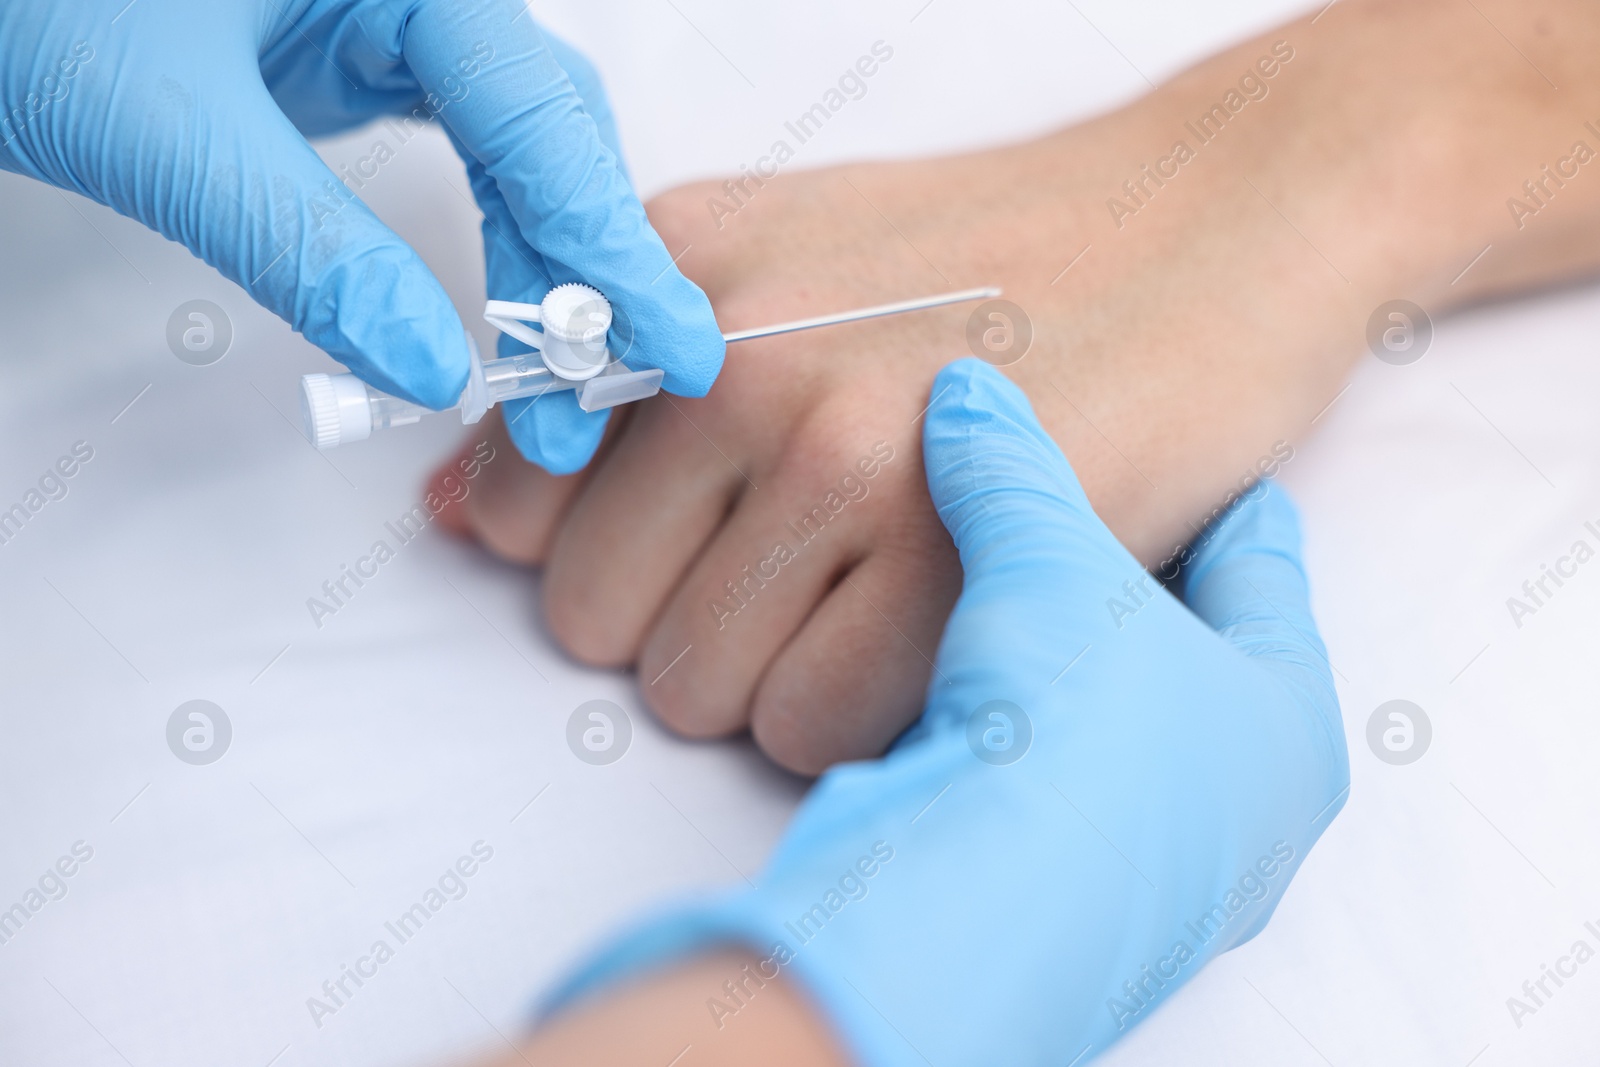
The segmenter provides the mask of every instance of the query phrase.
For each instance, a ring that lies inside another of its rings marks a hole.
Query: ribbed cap
[[[333,376],[323,373],[302,375],[301,409],[304,434],[321,451],[370,437],[372,429],[372,414],[366,387],[355,375],[346,373]]]
[[[320,450],[326,450],[337,446],[340,442],[340,422],[337,398],[329,375],[324,373],[313,373],[302,376],[301,408],[304,434]]]
[[[612,321],[612,311],[610,303],[597,289],[581,283],[567,283],[551,289],[541,303],[541,322],[545,332],[570,343],[590,343],[599,341],[609,329]]]

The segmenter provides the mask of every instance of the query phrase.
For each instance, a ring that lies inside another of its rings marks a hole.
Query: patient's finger
[[[751,728],[756,741],[776,762],[803,774],[817,774],[836,762],[877,756],[919,715],[929,686],[942,684],[936,675],[929,681],[941,629],[959,592],[960,577],[953,546],[943,539],[918,546],[898,542],[878,550],[850,572],[814,610],[800,631],[768,669],[753,699]],[[937,536],[938,527],[918,527]]]
[[[468,461],[471,455],[471,444],[459,448],[453,458],[433,471],[425,483],[425,494],[445,499],[445,505],[435,516],[438,524],[450,533],[459,536],[469,536],[473,533],[470,519],[467,514],[464,500],[452,500],[449,494],[449,480],[460,471],[459,464]]]
[[[535,565],[544,561],[554,529],[572,499],[588,477],[587,470],[571,476],[555,476],[524,460],[511,440],[499,411],[491,412],[480,426],[486,431],[471,440],[486,440],[493,449],[493,460],[484,465],[474,485],[451,520],[452,529],[461,521],[494,553],[513,562]]]
[[[655,616],[748,483],[731,462],[675,407],[685,400],[633,404],[632,425],[590,470],[590,482],[571,507],[552,543],[543,594],[545,611],[554,637],[573,655],[588,663],[620,666],[633,661]]]
[[[691,736],[717,736],[748,726],[752,698],[767,668],[837,581],[868,549],[881,520],[879,502],[868,494],[853,502],[837,491],[838,468],[848,469],[848,459],[810,455],[793,457],[786,465],[763,477],[761,491],[744,493],[732,515],[689,570],[652,629],[640,656],[640,677],[647,702],[669,725]]]

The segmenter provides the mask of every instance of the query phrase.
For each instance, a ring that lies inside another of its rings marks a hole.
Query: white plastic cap
[[[607,365],[606,336],[612,322],[612,308],[605,296],[592,287],[579,283],[567,283],[551,289],[541,302],[539,320],[545,333],[539,348],[544,361],[553,373],[568,380],[582,381],[600,374]]]
[[[555,287],[548,292],[541,303],[541,322],[546,333],[570,342],[591,343],[602,340],[612,321],[612,308],[608,301],[596,288],[580,283],[567,283]]]
[[[371,410],[366,385],[352,374],[331,375],[315,373],[302,376],[301,408],[304,431],[309,440],[320,450],[327,450],[343,444],[368,438],[372,430]]]

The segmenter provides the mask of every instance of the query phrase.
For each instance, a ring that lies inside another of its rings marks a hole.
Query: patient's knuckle
[[[641,658],[639,674],[646,702],[654,714],[671,730],[681,736],[698,739],[724,737],[742,728],[748,721],[742,712],[728,709],[712,687],[697,684],[689,671],[678,672],[671,655],[648,652]]]
[[[658,234],[671,250],[680,249],[685,243],[692,243],[696,235],[706,224],[708,216],[705,204],[711,187],[706,182],[677,187],[655,196],[646,205],[647,214]]]
[[[879,658],[870,639],[849,650],[838,646],[824,656],[847,656],[843,661],[833,662],[821,670],[809,656],[806,662],[780,659],[766,675],[755,696],[750,718],[752,735],[759,747],[774,761],[798,774],[817,775],[838,761],[875,756],[881,749],[883,740],[876,737],[862,715],[863,703],[875,688],[860,672],[875,669],[868,661],[893,669],[893,656]]]
[[[592,595],[593,586],[588,568],[568,566],[551,566],[546,574],[542,598],[546,622],[553,637],[570,656],[585,664],[603,667],[624,667],[633,660],[637,639],[614,623],[618,613],[609,610]]]
[[[544,562],[549,540],[549,524],[523,515],[509,507],[502,493],[484,492],[469,499],[468,516],[473,530],[481,543],[494,555],[510,562],[534,567]]]
[[[763,752],[776,763],[795,773],[811,776],[819,774],[834,762],[847,757],[845,749],[825,734],[810,715],[794,714],[792,709],[779,703],[764,700],[758,702],[751,721],[751,735]]]

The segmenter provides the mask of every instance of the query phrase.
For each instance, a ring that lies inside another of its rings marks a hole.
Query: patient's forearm
[[[1144,562],[1156,566],[1236,489],[1240,478],[1306,438],[1357,360],[1369,357],[1367,327],[1380,305],[1401,297],[1434,315],[1471,300],[1600,268],[1600,11],[1591,3],[1551,0],[1529,3],[1342,0],[1319,15],[1290,23],[1201,63],[1128,107],[1009,152],[1022,189],[1049,187],[1056,223],[1001,236],[995,246],[1030,258],[1024,277],[1049,270],[1038,285],[1007,288],[1038,322],[1054,304],[1065,312],[1052,333],[1059,360],[1044,352],[1011,368],[1078,469],[1099,512]],[[991,158],[973,156],[973,186],[1006,171]],[[1050,281],[1083,248],[1082,260]]]
[[[1347,277],[1357,293],[1408,295],[1437,309],[1491,293],[1542,283],[1600,264],[1600,165],[1600,102],[1600,8],[1588,0],[1345,0],[1204,62],[1127,109],[1119,120],[1151,131],[1150,150],[1162,149],[1161,131],[1185,132],[1277,42],[1284,42],[1295,54],[1268,83],[1272,95],[1253,116],[1246,107],[1218,138],[1217,169],[1233,180],[1242,201],[1265,198]],[[1464,269],[1487,246],[1493,248],[1469,270]]]

